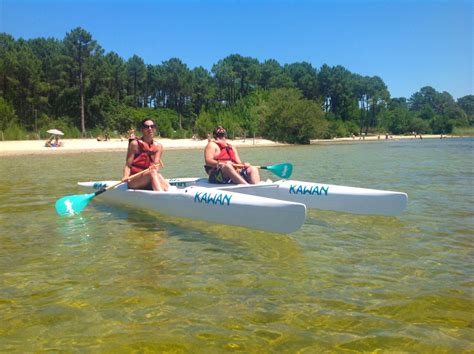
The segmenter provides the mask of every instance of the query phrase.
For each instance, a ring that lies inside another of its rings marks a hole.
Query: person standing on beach
[[[260,182],[260,178],[258,169],[248,163],[243,163],[236,149],[226,142],[227,135],[226,131],[221,125],[214,129],[213,135],[214,139],[209,140],[205,150],[205,170],[209,177],[209,182],[221,184],[233,183],[238,184],[256,184]]]
[[[141,123],[142,136],[140,139],[136,138],[130,140],[126,157],[126,162],[124,167],[122,181],[127,182],[130,189],[148,189],[156,191],[167,191],[169,187],[168,183],[164,178],[159,171],[160,165],[163,167],[161,160],[163,152],[163,145],[153,140],[154,134],[156,130],[156,126],[153,120],[146,118]],[[129,177],[146,169],[150,171],[135,179],[129,181]]]

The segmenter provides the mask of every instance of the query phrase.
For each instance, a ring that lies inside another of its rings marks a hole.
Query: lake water
[[[58,217],[53,209],[55,200],[67,194],[80,194],[76,181],[120,179],[125,153],[96,153],[63,155],[0,157],[0,314],[0,349],[15,352],[50,351],[150,352],[154,351],[212,353],[224,351],[310,353],[325,351],[362,351],[457,352],[474,350],[473,293],[473,180],[473,139],[420,140],[365,142],[294,147],[239,149],[242,157],[257,164],[292,162],[294,167],[293,179],[344,185],[403,191],[409,194],[408,208],[398,217],[374,217],[310,210],[304,227],[290,235],[272,234],[240,228],[218,226],[115,207],[92,201],[80,215],[73,217]],[[165,151],[165,177],[203,176],[202,150]],[[264,178],[273,177],[263,170]]]

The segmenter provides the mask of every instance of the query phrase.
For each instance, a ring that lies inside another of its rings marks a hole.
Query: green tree
[[[300,90],[305,98],[310,99],[317,100],[319,96],[318,75],[317,70],[310,63],[304,62],[299,63],[285,64],[283,71],[293,82],[296,88]]]
[[[133,55],[126,63],[126,67],[128,78],[128,83],[129,91],[128,89],[129,96],[133,96],[133,107],[143,107],[143,97],[139,95],[141,95],[147,73],[147,69],[143,60],[143,59],[136,55]]]
[[[457,102],[458,106],[466,113],[469,124],[470,125],[474,125],[474,95],[468,95],[458,99]]]
[[[150,106],[157,108],[160,107],[165,107],[166,103],[166,94],[163,88],[164,86],[164,73],[163,68],[159,65],[149,65],[147,69],[147,79],[149,82],[149,92]]]
[[[427,134],[431,133],[431,128],[429,122],[418,117],[413,117],[415,118],[412,118],[409,124],[408,131],[411,132],[415,132],[420,133]]]
[[[457,104],[449,93],[445,92],[439,93],[432,87],[427,86],[420,89],[420,91],[412,95],[409,101],[409,109],[414,112],[421,118],[430,122],[430,125],[434,133],[447,133],[451,132],[454,126],[469,126],[469,121],[466,112]]]
[[[16,123],[17,121],[17,117],[14,110],[13,106],[6,101],[1,97],[0,98],[0,131],[4,131],[9,127]]]
[[[0,37],[0,52],[2,55],[0,58],[0,89],[4,98],[14,106],[20,124],[24,127],[34,128],[34,121],[35,111],[39,104],[45,100],[44,86],[41,81],[41,63],[32,50],[27,41],[21,40],[14,42],[7,36]]]
[[[67,55],[72,59],[70,62],[70,71],[72,75],[72,79],[75,85],[75,78],[78,77],[79,85],[80,107],[80,119],[81,131],[84,136],[86,132],[85,125],[85,78],[91,68],[91,63],[90,58],[97,51],[101,49],[90,33],[79,27],[66,34],[64,41],[66,55]]]
[[[215,100],[216,90],[215,84],[210,72],[202,67],[198,67],[193,69],[191,73],[192,77],[192,97],[193,111],[195,115],[199,115],[202,108],[203,109],[208,110],[212,107],[212,102]]]
[[[396,134],[402,134],[410,130],[411,125],[412,127],[412,121],[413,117],[411,112],[403,108],[400,107],[393,110],[385,112],[381,119],[382,123],[382,127],[389,133]]]
[[[368,78],[366,90],[366,94],[364,96],[366,100],[366,108],[368,108],[368,112],[369,118],[367,122],[366,120],[365,133],[367,134],[369,127],[376,127],[378,124],[378,117],[381,112],[385,109],[390,97],[387,87],[381,78],[377,76]]]
[[[237,74],[232,70],[232,66],[227,62],[223,60],[219,60],[216,64],[214,64],[211,71],[216,79],[217,85],[217,98],[219,102],[232,105],[237,99]]]
[[[356,120],[359,116],[359,111],[357,101],[356,93],[354,88],[355,84],[354,77],[348,70],[341,66],[331,67],[323,65],[320,70],[318,77],[319,85],[323,99],[324,111],[333,113],[336,117],[345,121]]]
[[[11,70],[15,67],[15,51],[16,43],[14,39],[11,35],[4,33],[0,33],[0,93],[3,98],[12,100],[14,95],[14,90],[11,86],[16,84],[17,81],[14,75],[15,70]]]
[[[208,111],[202,110],[197,118],[195,125],[196,129],[196,131],[199,137],[204,138],[214,129],[214,123],[212,119],[212,116]]]
[[[109,92],[109,96],[117,102],[121,102],[121,100],[125,97],[126,93],[126,85],[127,75],[126,66],[124,61],[116,52],[110,52],[105,55],[105,62],[104,69],[106,73],[106,84]]]
[[[34,118],[44,119],[49,116],[62,116],[64,112],[59,111],[61,93],[67,86],[66,80],[65,61],[64,46],[62,42],[53,38],[36,38],[28,41],[28,45],[31,49],[36,57],[40,62],[40,81],[38,87],[37,95],[34,103],[33,112]]]
[[[259,81],[260,69],[259,63],[257,59],[242,56],[238,54],[233,54],[219,61],[212,68],[212,73],[216,76],[219,91],[221,95],[220,99],[225,101],[231,105],[235,103],[237,99],[243,97],[256,88]]]
[[[265,136],[271,139],[292,143],[309,144],[310,140],[315,138],[322,137],[326,134],[328,127],[328,122],[324,119],[324,115],[321,109],[317,103],[311,100],[303,99],[300,91],[293,89],[278,89],[270,93],[268,102],[269,112],[265,122]]]
[[[296,86],[292,79],[288,74],[289,73],[284,72],[283,68],[277,61],[273,59],[269,59],[260,65],[260,77],[259,84],[262,88],[266,89],[287,88],[291,88]]]
[[[474,115],[474,95],[467,95],[463,97],[462,97],[457,100],[457,104],[463,109],[465,113],[471,116]]]
[[[176,129],[183,129],[183,117],[187,115],[189,107],[188,104],[190,100],[192,89],[192,75],[186,64],[184,64],[179,58],[171,58],[171,59],[162,63],[163,83],[163,89],[166,94],[166,107],[174,109],[178,112],[179,118],[178,127],[173,127]],[[189,122],[186,122],[186,128],[189,128]]]
[[[440,115],[435,115],[429,122],[431,129],[433,133],[440,134],[451,133],[453,129],[453,121],[451,120],[447,120],[444,116]]]

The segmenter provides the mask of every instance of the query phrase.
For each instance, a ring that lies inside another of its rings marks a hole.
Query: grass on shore
[[[458,136],[474,136],[474,127],[455,127],[452,134]]]

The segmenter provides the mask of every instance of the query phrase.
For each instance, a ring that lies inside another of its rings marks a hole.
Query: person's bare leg
[[[154,191],[163,191],[163,189],[160,182],[159,174],[156,169],[151,169],[149,175],[151,179],[152,187]]]
[[[224,176],[224,177],[229,178],[231,179],[233,183],[240,184],[248,184],[246,180],[236,171],[232,165],[226,165],[222,167],[222,172]]]
[[[128,188],[133,189],[143,189],[147,187],[150,183],[150,176],[149,174],[145,174],[132,180],[133,181],[128,182]]]
[[[250,184],[258,184],[260,181],[259,169],[254,166],[249,166],[251,167],[247,168],[247,172],[250,178]]]
[[[161,187],[163,191],[168,191],[170,186],[166,179],[158,172],[157,174],[159,182],[160,182]]]

